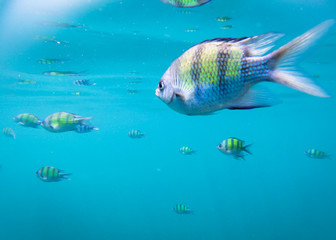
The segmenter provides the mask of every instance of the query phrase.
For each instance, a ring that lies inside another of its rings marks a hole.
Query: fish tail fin
[[[249,144],[243,147],[243,151],[247,152],[248,154],[252,155],[252,153],[248,148],[253,144]]]
[[[72,173],[60,173],[60,175],[63,179],[70,180],[72,179],[68,177],[72,175]]]
[[[311,80],[303,76],[299,73],[294,70],[290,71],[289,69],[293,67],[293,64],[296,58],[307,49],[328,31],[328,30],[333,24],[335,20],[328,20],[320,24],[298,37],[266,56],[269,60],[271,65],[271,70],[270,77],[272,81],[309,94],[320,97],[329,97],[327,93],[318,86],[314,84]]]

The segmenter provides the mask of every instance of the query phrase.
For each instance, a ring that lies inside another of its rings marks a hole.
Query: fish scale
[[[242,49],[234,46],[227,47],[212,43],[206,43],[197,46],[184,56],[182,55],[179,61],[181,71],[179,75],[179,81],[186,82],[188,86],[196,87],[195,95],[199,97],[200,103],[203,99],[207,99],[207,102],[217,102],[221,99],[225,101],[231,99],[236,91],[241,91],[246,83],[259,77],[259,75],[252,77],[252,73],[256,73],[256,69],[261,70],[263,65],[263,58],[248,60]],[[242,71],[247,74],[242,75]]]

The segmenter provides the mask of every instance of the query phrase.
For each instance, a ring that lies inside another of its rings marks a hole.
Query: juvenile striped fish
[[[45,71],[47,72],[42,72],[43,75],[59,76],[75,76],[80,75],[84,72],[80,72],[64,71]]]
[[[219,17],[215,19],[220,22],[224,22],[228,21],[232,19],[231,17]]]
[[[84,124],[85,121],[92,119],[92,117],[83,118],[79,115],[74,114],[65,112],[59,112],[50,115],[43,120],[41,124],[42,127],[51,132],[57,132],[55,133],[62,132],[71,131],[75,130],[78,125]]]
[[[94,130],[99,130],[99,128],[97,128],[97,127],[85,124],[79,124],[81,125],[77,125],[75,129],[76,132],[79,133],[86,133],[90,132]]]
[[[173,209],[176,213],[181,214],[191,214],[194,212],[191,210],[186,206],[182,204],[177,204]]]
[[[31,127],[36,128],[40,126],[41,125],[41,121],[35,115],[28,113],[22,113],[24,114],[20,114],[14,117],[13,120],[18,124],[25,127]]]
[[[275,82],[312,95],[322,97],[329,97],[324,91],[310,80],[287,67],[293,67],[293,60],[324,34],[333,24],[333,19],[324,22],[271,53],[263,57],[273,46],[274,41],[280,38],[283,34],[269,33],[253,37],[245,37],[237,39],[231,38],[220,38],[207,40],[189,49],[172,63],[159,82],[156,91],[156,95],[171,108],[179,113],[190,115],[208,114],[223,109],[248,109],[272,106],[278,102],[268,93],[251,87],[256,84],[263,81]]]
[[[59,59],[41,59],[37,61],[39,62],[37,63],[44,64],[50,64],[48,65],[56,63],[63,61]]]
[[[133,129],[128,132],[128,136],[132,138],[142,138],[145,134],[139,130]]]
[[[43,181],[48,182],[57,182],[65,179],[70,180],[68,176],[73,174],[69,173],[63,173],[62,170],[58,169],[54,167],[48,166],[46,166],[41,168],[35,173],[38,178]]]
[[[244,159],[244,152],[251,154],[251,152],[247,149],[250,145],[251,144],[247,145],[244,146],[244,141],[240,140],[241,139],[231,137],[222,141],[217,147],[218,150],[223,153],[226,154],[234,156],[235,159],[240,159],[238,158]]]
[[[200,6],[207,3],[211,1],[212,0],[160,0],[163,2],[170,5],[177,7],[184,8],[195,7]]]
[[[38,82],[31,80],[24,79],[21,79],[17,80],[17,83],[21,85],[35,84]]]
[[[90,80],[84,79],[82,80],[77,80],[73,82],[74,85],[81,86],[92,86],[96,85],[96,83],[92,83]]]
[[[181,153],[185,155],[190,155],[194,153],[195,151],[190,148],[191,147],[184,146],[179,149],[180,153]]]
[[[15,134],[14,130],[9,127],[6,127],[2,129],[2,132],[5,136],[10,137],[15,139],[16,138],[16,134]]]
[[[305,151],[305,153],[308,157],[313,158],[320,159],[331,158],[331,156],[326,154],[325,152],[315,149],[307,149],[309,150]]]
[[[51,42],[64,45],[70,44],[69,43],[65,41],[63,42],[58,40],[53,37],[51,38],[52,37],[40,36],[39,35],[34,38],[40,40],[41,40],[45,42]]]

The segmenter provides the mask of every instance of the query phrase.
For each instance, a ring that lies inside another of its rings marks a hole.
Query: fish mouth
[[[167,100],[160,97],[160,95],[161,91],[158,87],[155,92],[155,95],[167,104],[171,104],[172,103],[174,99],[175,94],[174,92],[168,101]]]

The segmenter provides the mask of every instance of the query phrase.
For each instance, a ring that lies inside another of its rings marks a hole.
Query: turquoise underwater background
[[[253,0],[241,0],[233,1],[215,0],[198,8],[182,9],[165,4],[159,0],[77,1],[1,0],[0,5],[0,106],[1,128],[10,127],[16,132],[16,140],[0,135],[1,156],[0,161],[0,240],[147,239],[247,239],[266,240],[295,239],[328,240],[336,239],[336,152],[335,148],[336,64],[336,25],[306,53],[296,65],[297,69],[311,78],[330,94],[331,98],[318,98],[273,83],[262,83],[283,102],[273,107],[242,111],[223,110],[207,116],[187,116],[174,112],[155,96],[155,89],[162,75],[174,60],[190,47],[204,40],[219,37],[236,37],[251,36],[269,32],[282,32],[286,35],[275,44],[277,48],[327,19],[336,19],[336,2],[331,0]],[[100,130],[82,134],[74,132],[52,133],[43,129],[23,128],[14,122],[12,118],[20,113],[33,113],[42,120],[50,114],[64,111],[94,117],[91,121]],[[227,137],[237,137],[251,144],[252,155],[246,156],[246,161],[239,161],[218,151],[215,147]],[[70,181],[51,183],[41,182],[34,173],[43,166],[53,166],[73,174]],[[317,148],[332,155],[331,159],[310,159],[303,152],[309,148]],[[81,76],[48,76],[40,73],[46,71],[66,71],[83,72]],[[178,214],[171,209],[180,202],[193,210],[195,214],[185,215]],[[126,134],[132,129],[139,129],[146,133],[142,139],[132,139]],[[97,86],[76,86],[71,83],[79,79],[91,79]],[[181,146],[189,146],[197,151],[188,157],[178,152]],[[60,58],[63,62],[47,65],[39,64],[38,59]],[[85,26],[81,28],[68,28],[51,24],[60,22]],[[42,41],[37,36],[53,37],[63,43]],[[17,84],[20,79],[36,80],[36,84]],[[226,22],[216,21],[219,16],[233,18]]]

